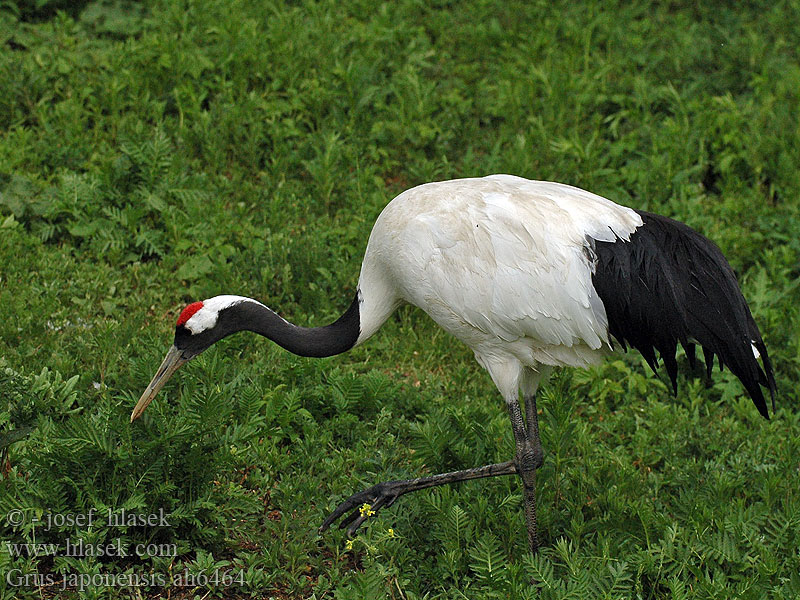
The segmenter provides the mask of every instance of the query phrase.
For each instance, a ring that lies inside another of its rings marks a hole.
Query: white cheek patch
[[[217,322],[219,312],[204,306],[185,322],[184,326],[194,335],[195,335],[214,327]]]
[[[220,312],[236,304],[244,302],[252,302],[261,305],[261,303],[246,297],[233,295],[220,295],[202,302],[203,306],[186,321],[183,325],[194,335],[206,331],[216,326]]]

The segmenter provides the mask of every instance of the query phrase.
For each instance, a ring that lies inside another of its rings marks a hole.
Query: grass
[[[797,3],[719,5],[571,2],[301,2],[42,2],[3,2],[0,26],[0,427],[25,437],[9,446],[0,489],[0,597],[5,598],[517,598],[795,598],[800,596],[800,445],[798,312],[800,156],[800,36]],[[322,324],[340,314],[352,296],[370,225],[390,197],[416,183],[493,172],[559,180],[686,222],[718,242],[736,270],[777,369],[778,412],[765,422],[727,370],[707,383],[683,373],[677,398],[631,353],[593,370],[557,374],[540,394],[545,461],[539,476],[541,530],[545,546],[536,559],[527,555],[518,481],[508,477],[418,493],[379,513],[350,545],[339,531],[317,536],[316,527],[341,498],[378,481],[508,460],[514,447],[499,396],[471,356],[416,310],[402,308],[370,342],[348,354],[323,361],[299,358],[250,335],[233,336],[183,369],[136,425],[128,424],[129,412],[167,349],[175,316],[186,302],[228,292],[260,298],[297,323]],[[128,549],[127,556],[52,556],[8,544],[67,542]],[[167,524],[74,523],[79,516],[168,513]],[[46,529],[47,515],[73,515],[73,522]]]

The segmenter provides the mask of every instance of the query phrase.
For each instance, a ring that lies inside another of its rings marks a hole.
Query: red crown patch
[[[198,311],[203,307],[203,302],[198,301],[190,304],[183,309],[178,318],[176,326],[180,326],[184,324]]]

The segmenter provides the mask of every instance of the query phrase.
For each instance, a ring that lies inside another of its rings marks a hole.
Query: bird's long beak
[[[132,412],[130,420],[132,422],[140,416],[151,402],[163,386],[180,366],[189,360],[183,357],[182,352],[173,345],[168,352],[157,372],[137,403]]]

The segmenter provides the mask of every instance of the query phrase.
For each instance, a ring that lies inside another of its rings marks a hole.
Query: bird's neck
[[[222,324],[223,337],[236,331],[247,330],[263,335],[294,354],[311,357],[328,357],[345,352],[372,336],[402,302],[391,279],[368,249],[363,262],[356,295],[349,307],[342,316],[333,323],[322,327],[300,327],[288,322],[272,310],[259,302],[247,298],[231,307]]]
[[[247,301],[237,305],[234,313],[230,316],[231,322],[229,326],[235,331],[248,330],[264,336],[296,355],[312,357],[326,357],[342,353],[350,349],[355,345],[360,333],[359,297],[357,293],[355,298],[344,314],[332,324],[321,327],[301,327],[290,323],[269,308],[256,301]]]

